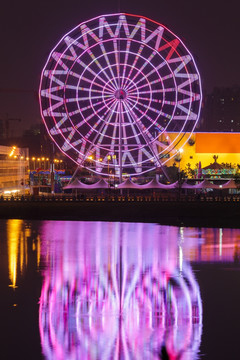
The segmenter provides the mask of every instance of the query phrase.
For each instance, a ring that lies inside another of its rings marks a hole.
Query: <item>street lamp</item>
[[[116,156],[114,153],[113,157],[114,169],[113,180],[114,190],[115,188],[115,170],[116,160]]]
[[[37,169],[36,168],[36,163],[35,162],[36,158],[34,157],[32,157],[33,165],[33,170]]]
[[[108,180],[109,181],[109,162],[111,159],[111,155],[109,155],[107,156],[108,164]],[[110,187],[110,182],[109,182],[108,183]]]

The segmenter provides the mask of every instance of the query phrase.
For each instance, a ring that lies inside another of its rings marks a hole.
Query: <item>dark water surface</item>
[[[231,359],[239,359],[240,309],[240,229],[181,228],[154,224],[95,222],[2,220],[0,224],[0,283],[1,359],[7,359],[90,360],[127,359],[160,359],[183,360],[206,359],[210,360]]]

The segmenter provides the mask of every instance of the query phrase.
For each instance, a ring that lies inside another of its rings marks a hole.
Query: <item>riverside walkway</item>
[[[25,219],[72,220],[107,221],[142,222],[153,222],[163,224],[181,226],[196,226],[223,227],[240,228],[240,196],[208,196],[182,195],[178,193],[174,193],[170,195],[127,195],[123,196],[119,195],[91,195],[72,196],[66,195],[2,197],[0,199],[0,218],[4,219],[13,218]]]

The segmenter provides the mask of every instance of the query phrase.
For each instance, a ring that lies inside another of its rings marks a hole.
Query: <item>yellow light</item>
[[[4,191],[4,194],[8,194],[15,193],[19,192],[21,190],[15,189],[13,190],[8,190]]]
[[[32,160],[35,161],[35,157],[32,157]]]
[[[93,158],[92,154],[91,156],[88,157],[88,159],[92,160]]]
[[[180,147],[179,152],[182,153],[183,151],[182,147],[181,149]]]
[[[15,154],[14,158],[16,159],[17,157]]]
[[[116,155],[113,155],[113,159],[116,159]]]
[[[54,162],[57,162],[57,159],[54,159]]]
[[[107,158],[109,160],[111,160],[111,155],[108,155]]]
[[[45,159],[45,157],[42,157],[42,161],[46,160]]]
[[[21,156],[20,159],[23,159],[25,157]]]
[[[40,161],[42,159],[38,158],[37,157],[37,161]]]
[[[49,161],[49,158],[46,158],[46,161]]]
[[[98,160],[101,162],[104,160],[101,158]]]
[[[60,160],[60,163],[62,163],[62,160]]]
[[[26,160],[29,161],[29,157],[27,157]]]
[[[11,282],[9,286],[15,289],[18,286],[16,285],[17,279],[18,262],[19,254],[19,242],[21,238],[20,236],[22,224],[24,222],[21,220],[8,220],[7,224],[8,244],[8,258],[9,274],[9,278]]]
[[[16,147],[17,146],[13,146],[11,151],[9,155],[9,157],[12,157],[15,151]]]

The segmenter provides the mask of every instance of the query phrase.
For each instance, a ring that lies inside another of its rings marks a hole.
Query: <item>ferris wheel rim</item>
[[[126,13],[112,13],[114,14],[101,15],[81,23],[77,26],[71,30],[61,38],[57,44],[50,53],[41,74],[41,78],[40,82],[39,91],[40,109],[42,118],[50,136],[55,143],[61,151],[63,151],[62,147],[55,141],[54,136],[50,132],[48,128],[47,122],[45,118],[44,112],[41,100],[41,86],[43,81],[44,73],[50,60],[52,55],[64,39],[79,28],[80,26],[93,21],[97,20],[101,18],[107,18],[115,16],[128,16],[136,18],[142,18],[150,22],[160,26],[167,30],[173,36],[178,39],[181,45],[187,52],[191,57],[191,61],[193,62],[194,68],[198,77],[199,97],[199,103],[201,103],[202,97],[202,93],[200,77],[195,61],[193,57],[188,49],[179,37],[165,26],[160,23],[146,17],[139,15],[130,14]],[[65,152],[65,155],[72,159],[77,165],[79,162],[75,160]],[[74,128],[75,126],[70,116],[68,116],[69,120]],[[69,146],[72,147],[73,151],[77,152],[73,145],[69,142]],[[164,153],[164,148],[156,155],[158,156]],[[70,114],[69,113],[68,109],[65,103],[65,108],[66,114]],[[90,101],[93,109],[95,110],[92,101],[92,97],[90,97]],[[181,133],[179,133],[174,141],[176,143]],[[79,156],[85,156],[85,154],[78,151]],[[188,121],[188,117],[190,113],[189,109],[189,113],[185,120],[184,124]],[[65,138],[62,133],[60,135],[64,138],[62,140],[66,142],[66,136]],[[197,117],[199,117],[200,109],[200,105],[197,113]],[[122,40],[127,41],[127,38],[121,39],[121,37],[116,40]],[[59,121],[53,116],[55,124]],[[126,137],[125,139],[134,138],[134,134],[130,137]],[[177,104],[176,100],[174,106],[174,111],[175,111]],[[141,118],[147,113],[147,108],[141,117]],[[151,128],[153,124],[150,124],[145,132],[150,128]],[[192,132],[195,129],[197,122],[193,126]],[[127,105],[125,106],[125,112],[128,112]],[[82,77],[86,70],[84,70],[80,77]],[[157,123],[157,117],[154,121],[154,124]],[[141,162],[143,164],[148,161],[146,160]],[[160,163],[163,165],[167,160]],[[99,44],[95,44],[92,46],[99,46]],[[82,79],[79,78],[78,85]],[[112,138],[111,136],[106,135],[106,137]],[[149,171],[149,170],[140,172],[143,173]],[[112,39],[108,39],[106,41],[112,41]],[[103,164],[107,165],[107,160]],[[94,84],[91,83],[91,89]],[[76,97],[77,95],[77,86],[76,88]],[[171,158],[176,155],[172,154]],[[101,57],[105,56],[102,53]],[[58,64],[57,62],[55,68],[56,68]],[[50,82],[52,85],[52,78]],[[135,39],[130,41],[136,41]],[[139,93],[137,98],[139,98]],[[163,96],[164,100],[166,98]],[[90,145],[92,143],[89,141]],[[152,157],[154,160],[154,155]],[[130,163],[129,167],[131,167]],[[126,165],[126,169],[128,166]],[[51,97],[50,102],[51,104]],[[124,52],[124,50],[121,51]],[[79,108],[79,102],[78,105]]]

